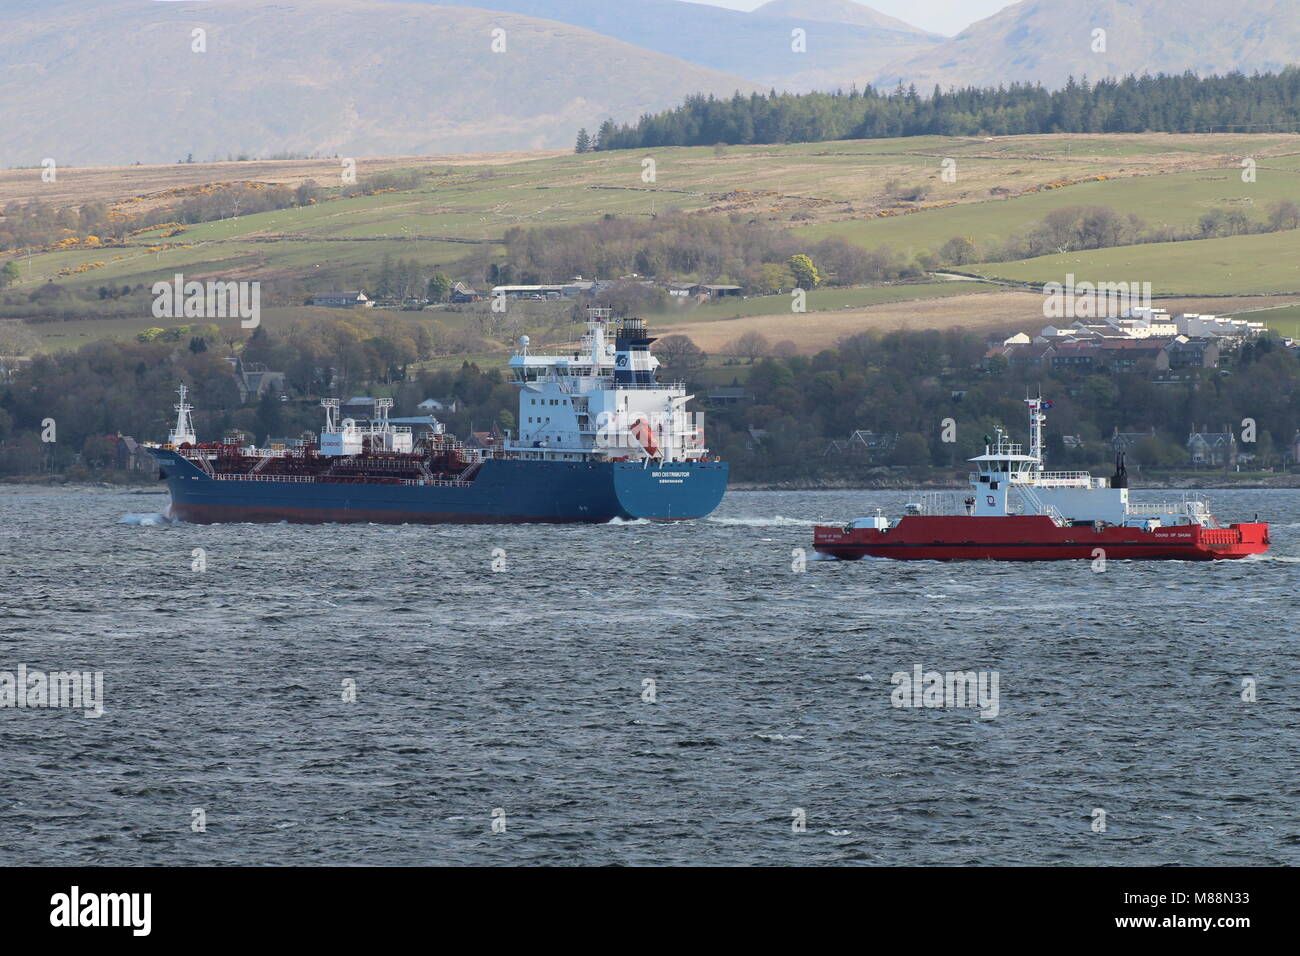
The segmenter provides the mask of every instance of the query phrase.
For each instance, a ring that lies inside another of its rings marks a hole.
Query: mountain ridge
[[[759,89],[755,84],[559,22],[473,8],[373,0],[222,0],[216,3],[163,3],[117,0],[91,4],[69,0],[15,17],[0,38],[0,101],[7,103],[0,166],[34,165],[49,156],[62,165],[119,164],[281,154],[365,156],[572,146],[575,131],[608,116],[630,116],[669,106],[696,92],[725,95]],[[192,52],[191,30],[206,29],[206,52]],[[505,29],[505,52],[492,53],[493,29]]]
[[[732,75],[742,76],[762,86],[794,91],[862,85],[889,63],[938,44],[942,38],[903,24],[907,30],[818,20],[805,17],[765,16],[680,0],[483,0],[473,5],[579,25],[593,31]],[[806,52],[795,52],[791,36],[795,29],[804,31]],[[463,6],[462,0],[409,0],[434,6]]]
[[[898,59],[873,77],[877,86],[889,88],[900,82],[926,89],[931,87],[992,86],[1012,82],[1039,82],[1050,88],[1063,87],[1069,77],[1096,79],[1146,73],[1177,74],[1189,70],[1200,75],[1234,72],[1275,72],[1300,61],[1300,0],[1258,0],[1250,4],[1231,4],[1233,16],[1224,16],[1224,0],[1021,0],[972,25],[935,48]]]

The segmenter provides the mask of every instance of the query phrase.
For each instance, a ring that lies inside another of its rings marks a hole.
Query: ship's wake
[[[705,519],[710,523],[733,526],[750,527],[813,527],[817,525],[817,521],[784,517],[779,515],[771,517],[749,518],[740,518],[712,517]]]
[[[146,514],[127,514],[120,518],[118,524],[137,526],[167,526],[176,524],[180,522],[168,518],[164,513],[148,513]]]

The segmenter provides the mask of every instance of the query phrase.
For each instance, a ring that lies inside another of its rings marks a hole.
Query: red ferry
[[[1175,503],[1149,504],[1130,503],[1127,475],[1121,454],[1113,478],[1095,478],[1086,472],[1048,472],[1043,469],[1043,427],[1050,404],[1040,397],[1026,400],[1030,414],[1030,454],[1024,454],[1021,445],[1011,444],[1001,428],[982,454],[970,460],[978,468],[970,477],[972,491],[959,509],[944,509],[939,494],[927,494],[921,503],[907,505],[903,517],[891,521],[878,510],[874,516],[855,519],[843,527],[819,526],[814,529],[814,550],[841,559],[872,557],[925,560],[983,559],[988,560],[1137,559],[1208,560],[1238,558],[1265,552],[1270,544],[1268,524],[1256,521],[1221,526],[1202,496],[1187,496]]]

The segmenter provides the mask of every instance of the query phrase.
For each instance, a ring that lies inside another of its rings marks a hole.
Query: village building
[[[418,404],[417,408],[424,412],[433,413],[438,413],[453,414],[459,411],[461,407],[461,403],[459,399],[453,397],[445,400],[439,400],[431,398],[426,399]]]
[[[832,440],[823,453],[823,457],[833,457],[853,454],[865,456],[873,460],[892,451],[897,443],[898,434],[886,433],[878,433],[867,430],[856,430],[845,440]]]
[[[1214,339],[1188,339],[1180,336],[1168,346],[1168,368],[1173,369],[1196,368],[1218,368],[1221,351],[1219,344]]]
[[[337,308],[347,308],[370,307],[375,304],[363,291],[356,290],[352,291],[332,292],[311,295],[305,303],[310,306]]]
[[[267,392],[284,394],[286,390],[286,376],[284,372],[269,370],[263,363],[245,362],[239,357],[228,357],[241,405],[259,399]]]
[[[477,302],[482,300],[483,296],[473,289],[465,285],[463,282],[458,281],[453,284],[449,299],[452,303],[459,304]]]
[[[1234,434],[1228,426],[1222,432],[1210,432],[1207,426],[1203,426],[1203,430],[1189,434],[1187,445],[1190,462],[1193,466],[1224,467],[1231,468],[1238,462],[1238,452]]]
[[[1148,432],[1120,432],[1117,425],[1109,441],[1110,448],[1113,453],[1123,453],[1130,455],[1143,440],[1156,438],[1156,432],[1153,426]]]

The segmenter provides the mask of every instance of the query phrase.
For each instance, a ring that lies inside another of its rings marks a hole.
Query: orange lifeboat
[[[647,419],[643,416],[638,418],[631,427],[630,431],[632,435],[645,449],[649,455],[657,458],[660,454],[660,450],[656,443],[653,430]]]

